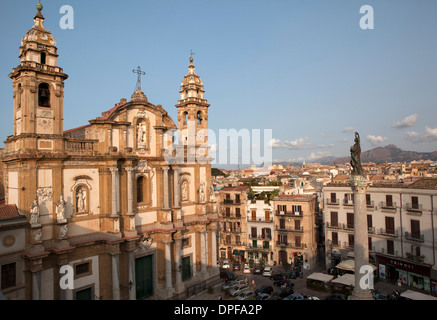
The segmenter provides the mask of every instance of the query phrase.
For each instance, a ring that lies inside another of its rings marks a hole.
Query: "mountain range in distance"
[[[426,160],[437,161],[437,151],[429,152],[425,152],[405,151],[401,149],[394,145],[391,144],[384,147],[377,147],[373,149],[361,153],[361,162],[364,163],[372,162],[376,164],[399,162],[407,162],[422,160]],[[350,156],[344,157],[335,157],[331,156],[317,159],[310,161],[313,163],[318,163],[328,165],[338,165],[348,163],[350,162]],[[286,163],[281,162],[282,165]]]

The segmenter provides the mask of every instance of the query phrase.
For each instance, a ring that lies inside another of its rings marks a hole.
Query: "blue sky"
[[[284,0],[269,1],[247,0],[131,0],[122,1],[44,0],[45,27],[51,31],[57,42],[59,56],[58,63],[70,77],[65,83],[64,130],[84,125],[110,108],[122,98],[130,99],[136,84],[136,77],[131,71],[139,66],[148,74],[143,78],[142,88],[151,103],[163,105],[176,122],[176,109],[181,81],[186,73],[191,49],[195,52],[196,71],[204,82],[209,104],[209,129],[273,129],[273,160],[310,161],[320,156],[347,156],[356,130],[360,133],[363,151],[393,143],[404,150],[425,152],[437,150],[437,0],[387,0],[383,1],[357,0],[304,1]],[[36,0],[2,2],[0,21],[2,49],[0,53],[0,104],[3,112],[0,121],[0,136],[3,142],[12,132],[13,109],[11,80],[6,76],[20,63],[18,59],[20,40],[32,26]],[[359,23],[361,18],[360,9],[362,5],[372,5],[374,12],[374,30],[361,30]],[[74,10],[74,30],[62,30],[58,22],[64,16],[59,11],[62,5],[70,5]]]

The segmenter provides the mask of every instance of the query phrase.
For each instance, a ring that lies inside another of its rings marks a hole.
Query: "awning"
[[[307,277],[307,279],[319,281],[324,282],[329,282],[332,278],[333,280],[333,276],[331,275],[320,273],[313,273]]]
[[[336,266],[336,268],[347,271],[351,271],[354,272],[355,270],[355,261],[353,260],[345,260],[341,262]],[[377,267],[371,264],[368,264],[374,269],[372,270],[377,270]]]
[[[355,286],[355,275],[353,274],[344,274],[344,275],[335,279],[331,280],[331,283],[341,284],[349,286]]]
[[[235,255],[244,256],[245,252],[244,250],[238,250],[234,249],[233,251],[233,255]]]
[[[401,297],[402,297],[413,300],[437,300],[437,298],[429,295],[418,292],[412,291],[413,290],[408,290],[402,293],[401,292]]]

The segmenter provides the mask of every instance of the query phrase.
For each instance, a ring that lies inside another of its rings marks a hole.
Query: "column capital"
[[[111,168],[109,169],[112,175],[113,174],[114,174],[118,172],[120,170],[117,168]]]
[[[368,176],[358,175],[351,175],[349,180],[349,184],[354,192],[357,193],[362,193],[366,192],[369,186],[370,186],[370,182],[367,177]]]
[[[130,173],[134,172],[135,169],[131,167],[128,167],[124,169],[126,170],[126,171]]]

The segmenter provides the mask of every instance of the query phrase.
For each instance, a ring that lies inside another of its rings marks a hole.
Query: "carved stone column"
[[[134,215],[133,210],[133,200],[134,196],[133,191],[134,190],[133,185],[133,175],[134,169],[132,168],[128,168],[124,169],[127,171],[127,190],[128,194],[127,211],[127,215]]]
[[[173,293],[174,290],[172,286],[172,272],[171,251],[171,247],[172,241],[167,241],[169,242],[165,242],[165,287],[167,296],[170,297]]]
[[[176,167],[175,169],[174,167],[174,206],[178,208],[179,206],[180,208],[180,168]]]
[[[168,179],[168,175],[169,167],[163,167],[163,190],[163,209],[170,209],[169,204],[169,190]]]
[[[110,170],[112,177],[112,204],[111,217],[116,217],[118,216],[117,209],[117,180],[118,168],[110,168]]]
[[[206,276],[207,270],[207,250],[206,235],[206,231],[201,231],[200,233],[200,237],[201,263],[201,269],[200,271],[202,276]]]
[[[373,300],[372,294],[370,288],[365,286],[364,287],[360,284],[362,277],[369,276],[365,273],[361,273],[361,267],[365,266],[369,266],[368,236],[367,219],[366,196],[366,192],[369,186],[369,182],[366,176],[360,175],[352,175],[350,178],[350,185],[353,191],[354,199],[354,249],[355,271],[355,286],[350,299],[353,300]]]
[[[112,288],[113,296],[112,300],[120,300],[120,293],[119,274],[119,254],[111,254],[112,268]]]
[[[176,240],[175,238],[175,255],[176,275],[176,279],[175,277],[176,283],[176,287],[178,291],[179,292],[182,285],[182,263],[181,256],[182,244],[182,240],[181,238],[177,238]]]

